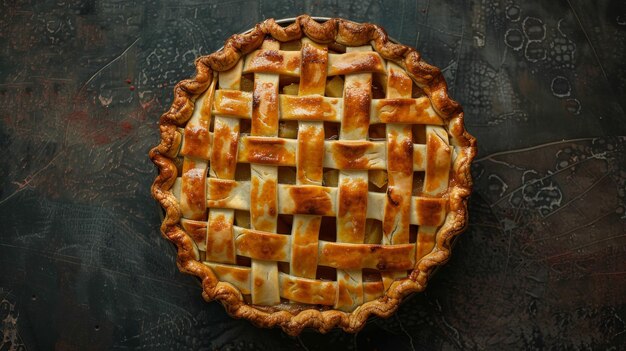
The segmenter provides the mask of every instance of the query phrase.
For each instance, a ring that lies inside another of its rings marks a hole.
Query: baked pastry
[[[382,28],[372,24],[360,24],[341,19],[332,19],[319,23],[304,14],[285,27],[268,18],[246,34],[232,36],[218,52],[196,59],[196,77],[177,84],[173,105],[160,119],[161,142],[149,154],[159,171],[151,191],[166,212],[161,233],[178,246],[178,268],[201,279],[204,299],[220,301],[231,315],[248,319],[263,327],[279,326],[294,336],[307,326],[323,332],[338,326],[351,333],[359,330],[370,315],[391,316],[405,295],[425,289],[429,274],[449,258],[451,241],[467,224],[467,199],[471,190],[470,163],[475,154],[475,139],[464,130],[462,108],[448,96],[446,84],[440,70],[425,63],[414,49],[391,42]]]

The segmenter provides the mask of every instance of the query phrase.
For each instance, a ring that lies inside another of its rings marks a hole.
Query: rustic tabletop
[[[540,0],[410,1],[217,1],[77,1],[7,2],[0,5],[0,336],[0,350],[173,349],[291,350],[296,349],[606,349],[626,346],[626,6],[623,1]],[[309,331],[294,339],[277,330],[259,330],[246,321],[230,319],[220,304],[203,302],[198,281],[177,271],[174,246],[161,237],[159,211],[149,189],[156,172],[146,153],[158,140],[157,119],[170,106],[174,83],[194,73],[193,58],[215,51],[230,34],[240,32],[268,17],[285,18],[304,13],[378,23],[394,38],[421,51],[425,59],[443,70],[452,96],[464,106],[467,129],[479,140],[479,154],[473,167],[475,191],[470,204],[470,226],[457,242],[452,259],[432,280],[426,292],[411,297],[390,320],[373,319],[355,336],[336,330],[323,336]]]

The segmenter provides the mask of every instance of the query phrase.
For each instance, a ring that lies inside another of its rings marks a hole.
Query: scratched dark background
[[[624,349],[626,345],[626,120],[626,7],[624,1],[561,0],[557,1],[374,1],[218,1],[146,2],[73,0],[45,1],[3,1],[0,5],[0,284],[0,350],[215,349],[237,350],[350,349]],[[324,16],[337,16],[382,24],[395,39],[418,48],[427,60],[443,69],[452,96],[464,105],[467,129],[479,139],[479,154],[474,165],[475,191],[470,204],[470,227],[457,243],[452,260],[435,276],[426,292],[412,297],[389,320],[373,320],[356,336],[334,331],[322,336],[308,331],[295,339],[277,330],[258,330],[246,321],[230,319],[220,304],[203,302],[198,281],[177,271],[174,247],[159,235],[159,211],[148,190],[156,172],[146,153],[158,140],[156,120],[171,102],[173,85],[193,73],[193,58],[215,51],[230,34],[243,31],[266,17],[287,18],[303,13]]]

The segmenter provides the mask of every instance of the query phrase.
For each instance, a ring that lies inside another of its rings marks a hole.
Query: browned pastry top
[[[389,316],[407,294],[425,289],[430,272],[449,258],[451,239],[463,230],[467,222],[467,199],[471,191],[470,163],[476,153],[475,139],[464,130],[462,108],[450,98],[440,70],[424,62],[413,48],[390,42],[383,29],[373,24],[360,24],[337,18],[320,23],[303,14],[285,28],[270,19],[256,25],[249,33],[231,36],[220,51],[196,59],[196,76],[176,85],[174,103],[160,119],[161,141],[149,154],[159,171],[151,191],[166,212],[161,232],[178,247],[178,264],[181,271],[201,277],[204,299],[221,301],[231,315],[248,319],[263,327],[279,326],[294,336],[307,326],[324,332],[336,326],[351,332],[359,330],[370,315]]]

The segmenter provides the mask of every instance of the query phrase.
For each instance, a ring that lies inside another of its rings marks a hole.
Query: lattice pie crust
[[[177,245],[180,270],[201,277],[205,300],[220,300],[232,315],[249,319],[260,326],[279,326],[292,335],[309,326],[323,332],[337,326],[351,332],[359,330],[370,315],[389,316],[408,293],[424,290],[431,270],[449,258],[451,239],[463,230],[467,221],[466,203],[471,187],[469,166],[475,153],[475,139],[464,130],[462,108],[448,97],[446,84],[439,69],[424,63],[414,49],[390,42],[383,28],[334,18],[321,24],[307,16],[301,16],[285,28],[270,19],[257,25],[250,33],[232,36],[219,52],[196,59],[196,77],[176,85],[174,103],[160,119],[161,142],[149,155],[160,170],[151,190],[166,212],[161,233]]]

